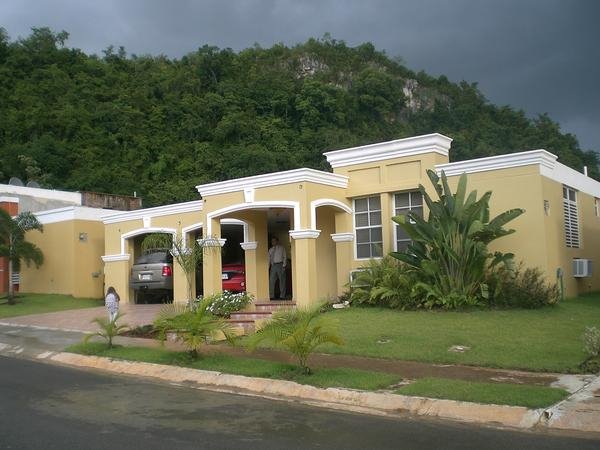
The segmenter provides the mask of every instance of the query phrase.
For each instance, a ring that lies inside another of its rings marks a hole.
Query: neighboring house
[[[438,133],[324,153],[334,173],[308,169],[297,169],[196,186],[202,200],[114,214],[104,217],[105,235],[104,271],[106,284],[115,286],[125,300],[133,300],[129,284],[130,267],[140,251],[141,238],[148,233],[161,232],[181,235],[188,241],[204,237],[227,247],[225,252],[206,252],[203,267],[203,293],[221,291],[221,262],[237,251],[246,264],[246,288],[260,300],[268,300],[268,244],[271,236],[276,236],[287,248],[290,261],[293,298],[300,306],[340,295],[346,288],[351,273],[369,260],[406,247],[408,241],[392,221],[392,217],[413,210],[428,214],[416,189],[422,183],[429,191],[433,189],[426,175],[427,169],[446,172],[453,187],[462,173],[468,173],[468,190],[493,191],[490,204],[493,215],[512,208],[524,208],[527,212],[509,225],[518,231],[495,242],[492,250],[511,251],[528,266],[541,268],[550,282],[556,282],[558,269],[563,273],[566,294],[572,296],[600,288],[600,276],[574,276],[590,274],[591,265],[586,260],[595,260],[600,250],[600,183],[558,162],[556,156],[543,149],[453,163],[448,162],[451,139]],[[175,301],[184,301],[186,293],[183,274],[175,266],[174,295]]]
[[[141,198],[84,192],[80,193],[30,187],[0,184],[0,206],[14,216],[22,212],[33,212],[44,227],[43,233],[32,231],[25,237],[40,248],[44,255],[44,264],[39,268],[22,265],[20,274],[15,274],[12,281],[16,288],[24,292],[65,294],[77,297],[102,297],[104,288],[104,270],[101,257],[104,253],[104,227],[101,217],[115,211],[90,206],[101,206],[105,208],[130,208],[141,207]],[[7,292],[9,282],[6,258],[0,258],[0,292]]]
[[[195,239],[204,239],[213,246],[223,245],[223,251],[206,251],[201,271],[202,291],[206,294],[221,291],[223,263],[245,263],[247,290],[259,300],[268,300],[268,247],[271,237],[276,236],[287,249],[291,279],[291,296],[300,306],[343,294],[352,273],[368,261],[408,245],[408,239],[392,221],[392,217],[413,210],[426,216],[427,210],[417,189],[422,183],[429,192],[433,189],[426,175],[426,170],[445,171],[453,188],[462,172],[468,174],[468,190],[493,191],[490,206],[492,215],[514,208],[523,208],[526,212],[508,225],[517,232],[495,241],[491,250],[513,252],[527,267],[539,267],[551,283],[557,281],[557,273],[562,273],[566,295],[573,296],[600,288],[600,276],[591,272],[591,261],[596,261],[600,252],[600,183],[558,162],[556,156],[542,149],[452,163],[447,162],[452,139],[439,134],[431,134],[324,153],[334,173],[303,168],[196,186],[201,200],[143,209],[136,198],[72,193],[20,187],[35,190],[16,192],[14,186],[0,185],[0,205],[16,215],[18,206],[47,204],[52,210],[35,210],[38,218],[44,225],[44,233],[32,232],[26,236],[43,250],[46,260],[41,268],[22,268],[21,291],[63,293],[86,297],[101,297],[105,285],[114,285],[124,301],[133,301],[133,293],[129,286],[130,268],[141,252],[141,242],[146,234],[160,232],[183,236],[188,243]],[[185,277],[176,263],[174,269],[174,300],[183,302],[186,296]],[[85,206],[93,206],[126,209],[119,212]],[[56,201],[72,201],[58,206]]]

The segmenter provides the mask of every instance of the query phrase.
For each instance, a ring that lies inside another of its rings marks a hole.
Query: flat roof
[[[270,173],[206,184],[195,186],[202,197],[232,192],[241,191],[245,189],[267,187],[293,183],[308,182],[343,188],[346,188],[348,184],[348,177],[341,175],[323,171],[307,168],[302,168],[285,171]]]

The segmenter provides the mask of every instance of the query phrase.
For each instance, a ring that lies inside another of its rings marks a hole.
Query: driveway
[[[91,321],[97,317],[107,317],[107,311],[105,307],[98,307],[94,308],[89,308],[23,316],[0,319],[0,324],[27,326],[33,326],[45,328],[86,332],[97,331],[99,326]],[[120,309],[125,316],[119,321],[132,327],[151,324],[163,305],[159,304],[153,305],[143,305],[123,304]]]

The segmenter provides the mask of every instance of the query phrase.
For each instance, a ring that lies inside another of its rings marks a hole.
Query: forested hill
[[[292,47],[277,45],[267,49],[256,46],[239,52],[206,46],[177,60],[161,56],[127,56],[124,49],[108,48],[101,57],[67,47],[68,33],[35,28],[29,37],[13,41],[0,28],[0,182],[6,183],[10,176],[36,180],[47,187],[142,195],[146,206],[196,199],[195,184],[300,167],[327,168],[323,151],[438,131],[453,138],[451,161],[542,148],[557,154],[562,162],[580,171],[587,164],[590,175],[599,180],[597,153],[581,150],[575,136],[561,133],[557,124],[545,115],[530,121],[522,111],[491,105],[474,84],[449,82],[445,76],[436,78],[409,70],[368,43],[352,48],[328,37]]]

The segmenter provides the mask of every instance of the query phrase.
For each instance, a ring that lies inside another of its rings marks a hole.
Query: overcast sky
[[[7,30],[11,39],[28,36],[31,27],[47,26],[56,31],[65,30],[71,34],[67,45],[97,54],[110,45],[125,47],[128,53],[179,56],[207,44],[239,50],[258,43],[265,48],[279,41],[289,45],[303,42],[310,37],[322,37],[326,32],[352,46],[369,41],[392,57],[399,57],[413,70],[424,70],[434,76],[444,74],[454,81],[465,80],[478,83],[485,96],[494,103],[524,109],[530,117],[545,112],[561,124],[561,130],[576,134],[583,149],[600,150],[600,1],[588,0],[323,0],[79,0],[0,0],[0,26]]]

